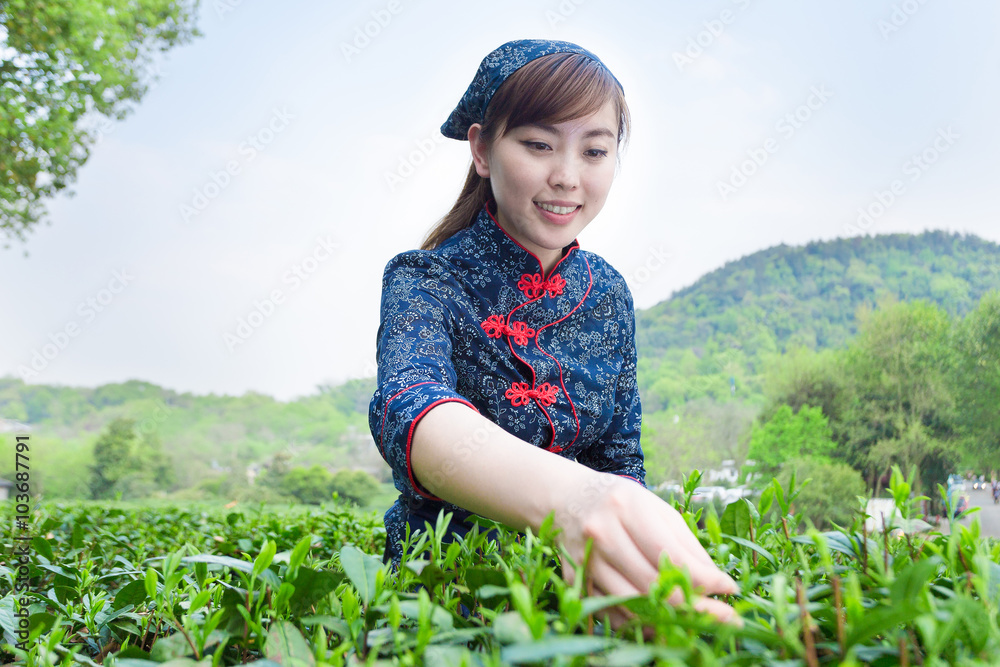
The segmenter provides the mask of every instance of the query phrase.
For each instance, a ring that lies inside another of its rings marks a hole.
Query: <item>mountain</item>
[[[905,234],[862,236],[810,243],[802,247],[776,246],[726,264],[652,308],[637,312],[637,337],[640,381],[645,409],[659,410],[703,396],[722,399],[731,394],[760,400],[761,376],[770,358],[795,347],[817,349],[842,347],[855,333],[857,311],[888,301],[926,300],[937,304],[954,317],[966,314],[988,290],[1000,289],[1000,245],[975,236],[933,231],[917,235]]]

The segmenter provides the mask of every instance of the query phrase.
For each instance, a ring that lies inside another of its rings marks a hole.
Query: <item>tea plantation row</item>
[[[300,666],[353,664],[396,665],[819,665],[823,664],[920,665],[988,664],[1000,651],[1000,545],[979,537],[977,526],[954,525],[951,534],[908,535],[894,529],[866,535],[860,515],[854,525],[823,533],[807,529],[794,509],[795,489],[772,484],[755,504],[743,499],[728,506],[722,515],[690,506],[690,495],[700,478],[693,475],[677,505],[717,563],[741,584],[742,593],[727,600],[742,614],[743,626],[721,625],[685,605],[671,606],[664,601],[677,586],[691,594],[685,574],[664,562],[659,580],[647,595],[633,598],[586,597],[582,575],[571,587],[561,575],[559,552],[549,528],[523,537],[503,530],[497,542],[475,529],[465,541],[443,545],[438,536],[448,517],[416,539],[412,555],[396,573],[380,563],[385,536],[380,519],[334,505],[308,511],[236,510],[41,503],[27,531],[17,530],[10,507],[3,510],[7,530],[0,556],[0,626],[3,632],[0,660],[35,665],[115,665],[125,667],[246,664]],[[891,485],[905,522],[913,518],[909,484],[897,472]],[[615,632],[601,619],[611,606],[627,607],[633,620]]]

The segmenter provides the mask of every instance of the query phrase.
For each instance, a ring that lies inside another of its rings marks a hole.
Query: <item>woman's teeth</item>
[[[547,204],[541,203],[536,204],[544,210],[558,214],[567,214],[572,212],[578,208],[577,206],[566,207],[560,206],[554,206]]]

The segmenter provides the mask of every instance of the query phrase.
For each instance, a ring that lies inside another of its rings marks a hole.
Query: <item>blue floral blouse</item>
[[[375,443],[392,470],[399,498],[384,516],[387,533],[386,559],[398,563],[407,523],[413,532],[434,523],[440,509],[454,512],[450,530],[465,534],[469,513],[434,496],[419,484],[411,467],[410,452],[415,425],[433,406],[452,401],[464,403],[516,437],[600,471],[629,477],[644,484],[645,472],[640,441],[641,407],[637,385],[633,300],[623,277],[602,258],[571,243],[550,273],[544,276],[539,259],[508,235],[485,206],[472,226],[454,235],[436,249],[407,251],[391,259],[384,272],[377,349],[378,374],[376,390],[370,404],[369,423]],[[445,464],[439,474],[455,474],[456,467]],[[476,449],[475,437],[465,448],[473,456]]]

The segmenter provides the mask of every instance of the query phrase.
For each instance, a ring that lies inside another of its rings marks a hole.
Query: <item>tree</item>
[[[858,335],[846,351],[845,361],[850,397],[845,434],[849,460],[856,469],[866,470],[877,492],[880,477],[888,474],[894,463],[904,470],[916,466],[919,472],[917,492],[934,489],[937,483],[943,483],[956,455],[955,409],[949,371],[953,361],[949,345],[950,319],[943,309],[926,302],[897,303],[871,312],[862,323]]]
[[[116,485],[129,474],[136,437],[133,420],[121,418],[113,420],[99,437],[94,447],[94,465],[91,469],[91,497],[95,499],[113,498]]]
[[[828,461],[835,448],[828,421],[820,408],[804,405],[795,413],[789,405],[782,405],[776,411],[771,419],[754,427],[750,439],[749,456],[755,463],[754,471],[760,474],[760,480],[768,480],[781,469],[786,462],[796,459],[812,459]]]
[[[718,404],[706,396],[679,406],[674,410],[662,411],[644,415],[641,438],[646,464],[648,483],[653,484],[668,480],[677,480],[694,468],[704,470],[717,467],[723,460],[734,459],[739,467],[746,458],[746,439],[756,411],[753,406],[736,400]]]
[[[199,35],[193,23],[199,0],[0,0],[0,109],[0,230],[9,238],[24,240],[28,231],[44,217],[43,201],[74,182],[78,168],[89,158],[89,148],[98,137],[97,118],[122,120],[146,92],[154,51],[166,51]]]
[[[318,504],[331,499],[333,477],[323,466],[316,464],[309,468],[295,467],[288,471],[282,478],[280,486],[280,491],[285,494],[293,496],[301,502],[308,504]]]
[[[135,430],[135,420],[127,418],[119,418],[112,421],[100,435],[94,446],[94,464],[91,468],[90,491],[92,499],[112,499],[118,492],[127,498],[145,497],[157,490],[169,487],[175,480],[173,468],[163,451],[159,438],[155,433],[147,433],[140,439]]]
[[[783,488],[788,488],[793,471],[798,484],[803,485],[795,501],[795,510],[802,513],[816,528],[822,530],[831,528],[835,524],[842,526],[849,525],[858,509],[858,496],[866,496],[866,486],[861,474],[849,465],[840,461],[825,461],[814,458],[791,460],[782,465],[778,478]]]
[[[985,295],[974,310],[970,312],[956,328],[954,340],[958,358],[955,368],[954,384],[961,409],[958,418],[970,452],[969,463],[983,470],[1000,468],[1000,411],[997,406],[1000,395],[1000,292],[994,291]]]
[[[362,470],[349,470],[343,469],[337,471],[332,478],[331,488],[334,492],[338,493],[339,497],[361,506],[366,505],[379,490],[379,483],[373,476]]]
[[[770,401],[759,416],[762,422],[769,421],[783,404],[789,406],[796,412],[806,405],[820,408],[829,422],[834,440],[839,441],[838,435],[846,404],[846,393],[841,361],[833,350],[814,351],[802,348],[794,348],[775,361],[773,368],[766,378],[764,390]]]

